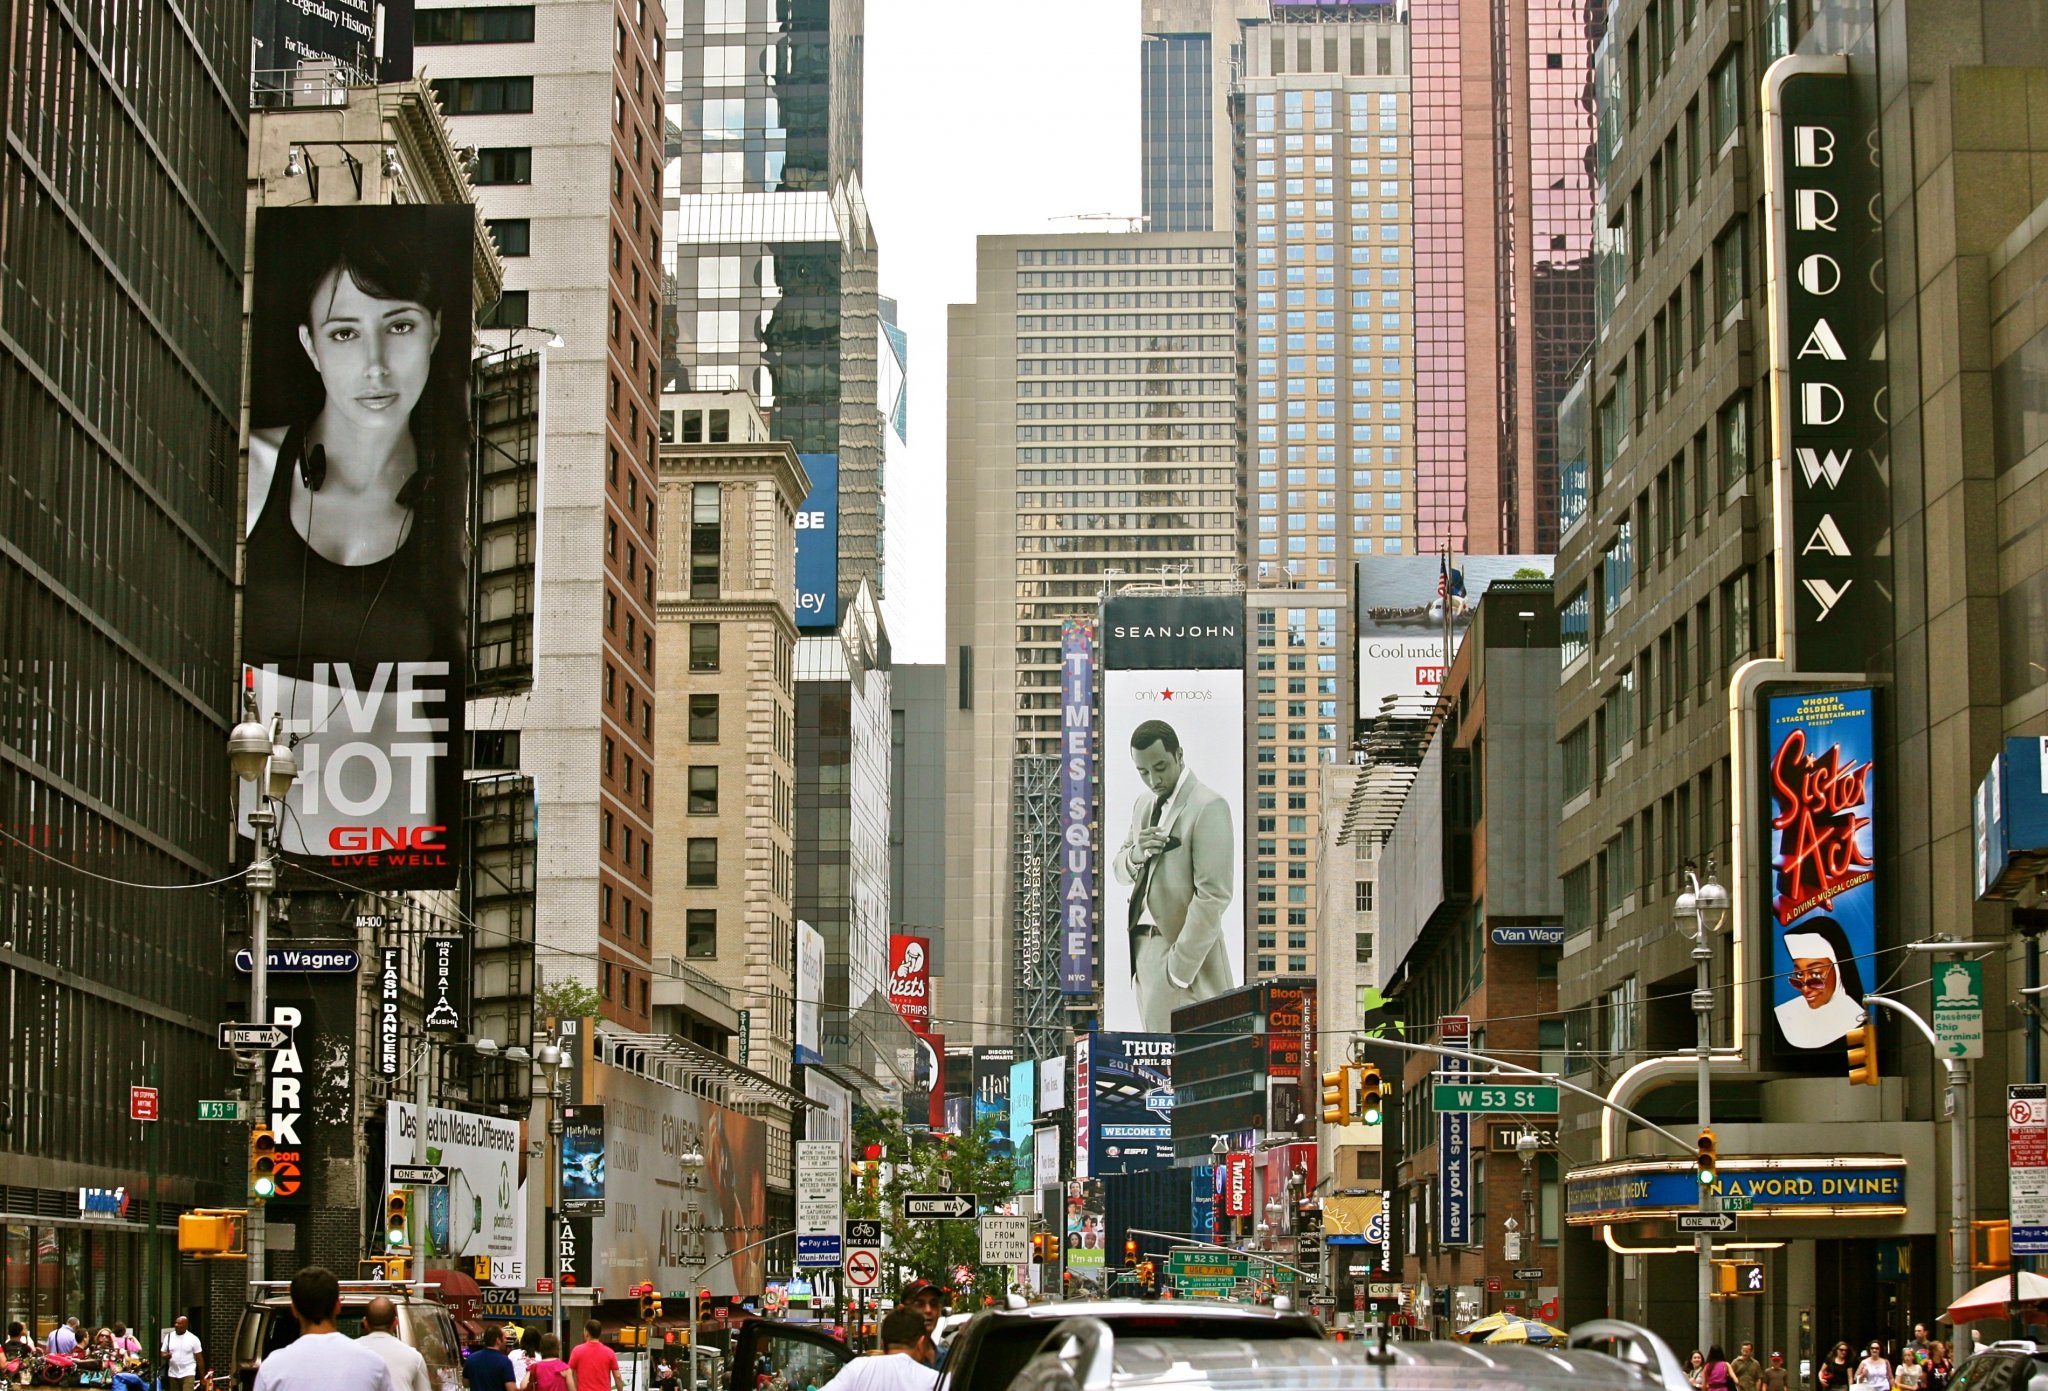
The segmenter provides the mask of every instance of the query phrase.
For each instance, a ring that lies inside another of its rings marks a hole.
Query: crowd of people
[[[61,1322],[41,1343],[22,1320],[10,1321],[4,1342],[0,1342],[0,1360],[18,1380],[23,1370],[41,1362],[65,1359],[82,1364],[91,1363],[108,1372],[111,1391],[144,1391],[145,1348],[132,1327],[120,1321],[87,1334],[76,1315]],[[179,1316],[171,1327],[163,1330],[157,1354],[163,1364],[162,1381],[168,1391],[193,1391],[200,1377],[203,1346],[185,1316]]]
[[[1847,1341],[1837,1342],[1815,1367],[1812,1378],[1813,1391],[1844,1391],[1853,1387],[1874,1391],[1946,1391],[1955,1373],[1956,1354],[1949,1344],[1929,1337],[1926,1324],[1915,1324],[1913,1337],[1901,1345],[1895,1358],[1887,1355],[1883,1340],[1868,1342],[1860,1356]],[[1691,1352],[1687,1371],[1692,1385],[1700,1391],[1793,1391],[1797,1381],[1782,1352],[1773,1351],[1760,1360],[1753,1343],[1743,1342],[1734,1358],[1727,1358],[1720,1346]]]

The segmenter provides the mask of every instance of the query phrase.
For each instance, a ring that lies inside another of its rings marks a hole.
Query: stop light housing
[[[277,1142],[275,1132],[267,1126],[259,1125],[252,1128],[249,1141],[248,1187],[251,1203],[264,1203],[276,1194]]]
[[[1134,1266],[1137,1260],[1138,1252],[1138,1245],[1135,1239],[1127,1237],[1124,1246],[1124,1261],[1127,1266]]]
[[[1848,1079],[1851,1085],[1878,1085],[1880,1080],[1877,1051],[1878,1037],[1874,1018],[1866,1015],[1858,1023],[1847,1030],[1844,1036],[1847,1047]]]
[[[1384,1079],[1379,1066],[1366,1064],[1361,1067],[1359,1094],[1359,1119],[1366,1125],[1378,1125],[1382,1122],[1384,1111]]]
[[[408,1248],[410,1244],[410,1191],[402,1188],[393,1188],[386,1194],[384,1216],[384,1230],[386,1246],[390,1249]]]
[[[653,1294],[642,1294],[639,1303],[639,1322],[643,1324],[650,1324],[659,1316],[659,1302]]]
[[[1700,1131],[1697,1143],[1696,1164],[1696,1176],[1702,1190],[1711,1189],[1717,1185],[1719,1178],[1717,1140],[1715,1133],[1710,1127]]]
[[[1350,1065],[1322,1074],[1322,1117],[1325,1124],[1348,1125],[1352,1120],[1352,1101],[1349,1072]]]
[[[1972,1269],[1983,1271],[2006,1271],[2011,1266],[2011,1225],[2008,1220],[1995,1220],[1976,1220],[1971,1222],[1972,1254]]]

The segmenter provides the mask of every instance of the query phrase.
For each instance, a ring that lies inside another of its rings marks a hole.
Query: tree
[[[602,1002],[597,992],[575,980],[563,979],[545,983],[534,995],[535,1015],[540,1019],[566,1020],[592,1017],[602,1013]]]
[[[980,1213],[1012,1200],[1013,1165],[1006,1136],[994,1121],[983,1121],[967,1134],[954,1135],[904,1131],[898,1112],[861,1110],[855,1117],[853,1149],[857,1168],[848,1189],[846,1215],[881,1219],[890,1262],[915,1276],[954,1289],[956,1268],[965,1266],[974,1272],[973,1292],[977,1299],[1003,1294],[1013,1276],[1010,1267],[982,1267],[979,1263],[979,1233],[977,1221],[907,1221],[903,1216],[903,1196],[913,1193],[951,1192],[975,1196]],[[881,1160],[870,1162],[863,1158],[871,1146],[880,1146]],[[968,1307],[964,1294],[956,1289],[954,1309]]]

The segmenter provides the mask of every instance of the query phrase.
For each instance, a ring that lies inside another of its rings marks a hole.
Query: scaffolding
[[[1012,821],[1015,832],[1013,847],[1013,1011],[1020,1048],[1029,1059],[1045,1059],[1063,1054],[1067,1042],[1066,999],[1061,990],[1059,964],[1060,927],[1059,874],[1060,827],[1058,821],[1059,759],[1053,756],[1019,755],[1015,764]]]

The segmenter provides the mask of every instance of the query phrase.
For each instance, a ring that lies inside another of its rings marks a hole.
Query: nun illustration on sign
[[[1844,928],[1832,918],[1821,916],[1806,919],[1785,932],[1781,940],[1792,966],[1786,980],[1795,994],[1775,1007],[1775,1015],[1786,1044],[1799,1049],[1817,1049],[1840,1043],[1865,1012],[1860,1002],[1865,990]]]

